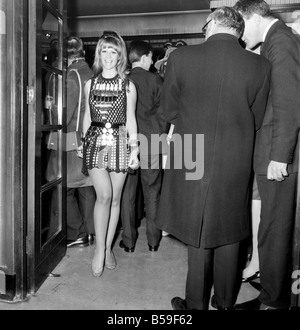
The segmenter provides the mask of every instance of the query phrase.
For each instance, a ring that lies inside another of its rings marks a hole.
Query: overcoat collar
[[[283,22],[279,20],[277,21],[272,25],[267,34],[265,40],[265,42],[267,42],[269,37],[270,37],[277,28],[282,26],[286,27],[285,23],[283,23]]]
[[[207,43],[220,40],[229,40],[227,41],[238,43],[238,38],[233,35],[226,33],[218,33],[209,37],[206,41],[206,43]]]

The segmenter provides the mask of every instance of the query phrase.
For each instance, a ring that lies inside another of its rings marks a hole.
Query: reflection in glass
[[[63,1],[59,0],[47,0],[47,2],[51,4],[53,7],[59,11],[61,11],[61,6],[62,8],[61,2]]]
[[[40,203],[39,207],[41,220],[38,225],[41,236],[41,246],[47,251],[46,245],[48,241],[60,234],[62,230],[62,179],[61,169],[62,159],[62,152],[60,149],[56,150],[49,142],[51,135],[56,137],[56,145],[61,146],[62,134],[62,112],[63,106],[62,102],[64,89],[63,82],[63,25],[62,10],[56,13],[56,9],[63,8],[63,1],[52,1],[42,1],[42,30],[38,32],[39,37],[38,42],[43,48],[37,52],[37,61],[42,64],[36,68],[41,71],[42,75],[40,97],[43,97],[37,103],[40,107],[37,111],[37,130],[41,135],[37,134],[40,147],[37,162],[40,166],[41,175],[39,176],[41,185]]]
[[[41,208],[42,212],[41,217],[41,246],[45,245],[55,234],[61,231],[62,227],[61,221],[62,217],[62,183],[52,189],[44,192],[41,197]]]
[[[47,63],[49,66],[58,67],[57,63],[58,59],[58,52],[59,54],[58,47],[59,49],[58,39],[59,31],[60,27],[58,18],[54,16],[43,6],[43,13],[42,36],[42,52],[43,58],[42,56],[43,61]]]
[[[42,131],[41,148],[41,165],[42,163],[41,175],[42,185],[58,179],[61,178],[60,168],[59,164],[60,164],[59,154],[59,150],[57,150],[49,149],[49,145],[50,133],[51,132],[45,131],[43,133]],[[56,133],[58,132],[54,131],[50,134],[58,134]]]
[[[41,185],[44,185],[48,183],[47,177],[49,176],[48,171],[49,171],[48,166],[50,156],[51,152],[47,147],[48,142],[49,138],[49,132],[42,132],[41,147]]]
[[[59,64],[59,48],[58,37],[60,29],[60,20],[47,10],[46,6],[43,6],[43,15],[42,32],[41,36],[42,40],[42,61],[48,65],[42,67],[42,87],[43,107],[41,121],[42,125],[58,125],[58,111],[59,97],[58,93],[59,89],[59,85],[62,81],[61,76],[54,69],[62,69]]]
[[[48,71],[45,75],[45,77],[43,87],[43,93],[44,97],[42,117],[42,125],[58,125],[58,75],[57,73]],[[43,69],[43,71],[47,71],[45,70]]]

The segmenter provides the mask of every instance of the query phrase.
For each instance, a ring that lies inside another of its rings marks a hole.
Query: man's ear
[[[145,63],[146,57],[146,55],[145,54],[141,56],[140,61],[141,63]]]
[[[258,25],[261,23],[262,17],[259,15],[255,13],[253,15],[253,22]]]
[[[215,29],[217,28],[217,21],[213,19],[212,20],[209,27],[210,31],[210,33],[211,35],[215,33]]]

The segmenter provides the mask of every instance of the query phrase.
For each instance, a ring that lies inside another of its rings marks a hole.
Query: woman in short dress
[[[94,210],[94,219],[96,239],[96,246],[92,264],[92,271],[94,276],[98,277],[102,275],[104,267],[111,269],[116,268],[116,261],[112,249],[112,244],[119,218],[120,204],[121,195],[127,172],[139,167],[137,137],[137,127],[135,115],[137,94],[134,84],[126,79],[127,59],[126,46],[124,41],[116,32],[106,32],[99,40],[96,48],[93,68],[94,77],[85,84],[86,107],[83,125],[83,131],[85,135],[83,141],[83,173],[90,176],[96,191],[97,198]]]

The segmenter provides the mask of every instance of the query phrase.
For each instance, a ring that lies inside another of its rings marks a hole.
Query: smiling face
[[[116,48],[109,44],[104,44],[101,50],[100,54],[100,58],[102,66],[104,71],[106,70],[110,71],[111,70],[116,70],[117,64],[118,64],[119,56],[118,52],[117,52]]]

